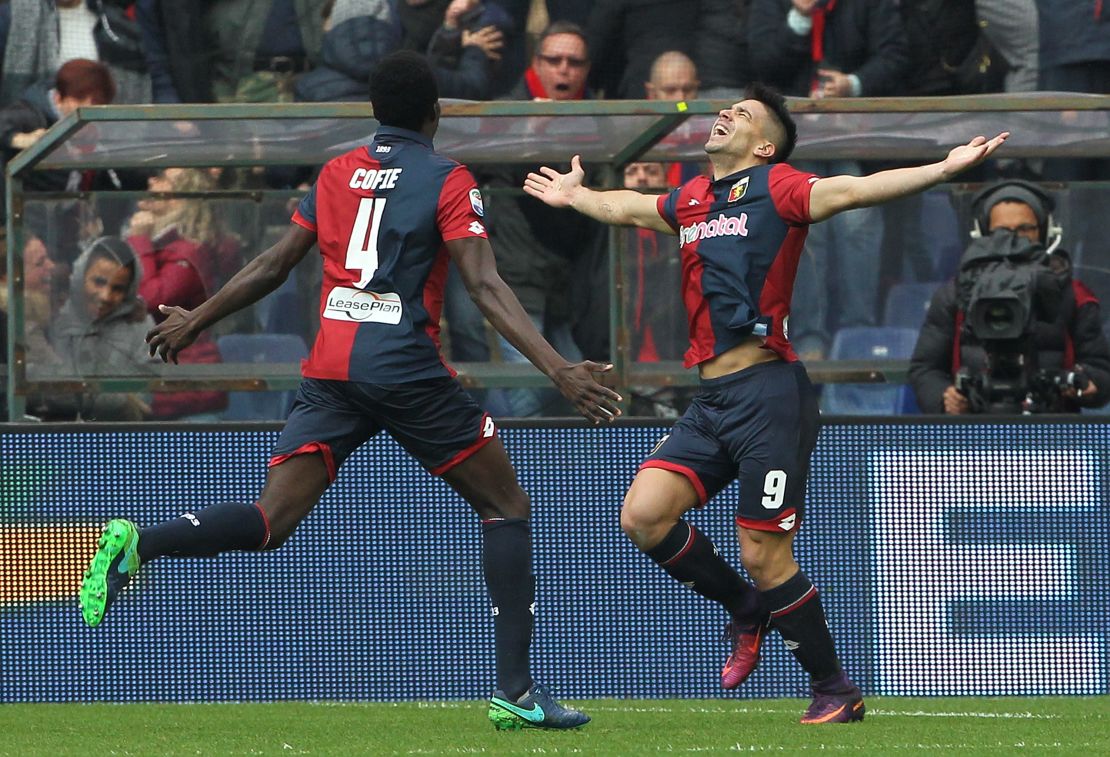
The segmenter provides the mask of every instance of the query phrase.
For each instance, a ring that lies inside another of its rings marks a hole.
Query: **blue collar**
[[[753,170],[770,164],[759,164],[734,172],[719,179],[712,179],[711,184],[722,184],[732,182]]]
[[[419,132],[403,128],[387,126],[381,125],[377,130],[374,137],[375,143],[384,137],[391,140],[401,139],[416,142],[432,150],[433,146],[432,140]]]

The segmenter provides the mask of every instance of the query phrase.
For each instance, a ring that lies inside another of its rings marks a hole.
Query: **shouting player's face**
[[[766,108],[761,102],[754,100],[744,100],[720,112],[710,131],[709,137],[704,148],[707,154],[721,153],[738,157],[749,155],[769,159],[774,147],[765,135],[765,126],[769,119]]]

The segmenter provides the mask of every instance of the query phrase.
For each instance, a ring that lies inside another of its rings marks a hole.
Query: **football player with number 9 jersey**
[[[986,159],[1006,139],[1006,132],[989,141],[982,136],[950,151],[944,162],[864,176],[820,177],[798,171],[785,163],[796,142],[796,128],[782,96],[758,83],[749,88],[745,99],[718,113],[705,145],[714,175],[695,178],[666,195],[655,197],[628,190],[599,192],[585,188],[579,156],[573,156],[568,174],[545,167],[527,177],[524,191],[554,207],[571,207],[602,222],[642,227],[679,236],[682,259],[682,296],[687,311],[690,343],[685,363],[700,370],[701,390],[686,413],[643,463],[624,500],[621,526],[634,543],[674,578],[723,606],[730,613],[725,635],[731,646],[721,677],[723,688],[735,688],[755,670],[765,630],[774,627],[811,678],[813,699],[801,722],[809,724],[852,722],[864,718],[863,696],[841,668],[816,589],[793,558],[793,540],[802,519],[809,459],[817,437],[819,417],[815,392],[788,339],[788,319],[795,274],[809,225],[851,208],[869,206],[931,187]],[[749,584],[720,556],[715,546],[682,515],[704,504],[733,480],[739,479],[739,503],[734,516],[743,564],[756,586]]]

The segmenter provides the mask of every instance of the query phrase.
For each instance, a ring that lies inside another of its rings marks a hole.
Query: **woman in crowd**
[[[192,309],[201,304],[239,267],[238,243],[224,232],[212,204],[204,200],[188,198],[151,198],[138,202],[139,211],[130,220],[128,241],[137,252],[145,273],[138,291],[155,323],[165,318],[158,309],[162,304]],[[153,417],[163,419],[218,420],[217,413],[227,406],[227,393],[220,391],[155,393],[152,407]],[[216,189],[216,180],[204,170],[169,167],[150,179],[148,185],[151,192],[204,192]],[[202,338],[180,354],[179,362],[199,364],[221,362],[218,350],[212,338]]]

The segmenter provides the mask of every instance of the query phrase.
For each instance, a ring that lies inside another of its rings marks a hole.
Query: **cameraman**
[[[1102,331],[1099,302],[1087,287],[1071,277],[1069,256],[1057,246],[1062,230],[1052,222],[1053,199],[1035,184],[1016,180],[997,183],[980,191],[973,201],[973,243],[968,252],[983,242],[1000,242],[996,234],[1012,233],[1011,240],[1021,244],[1023,238],[1037,246],[1039,251],[1047,245],[1046,265],[1060,281],[1059,305],[1055,318],[1047,320],[1033,316],[1025,336],[1033,362],[1031,369],[1053,378],[1043,411],[1079,412],[1080,407],[1099,407],[1107,403],[1110,384],[1110,347]],[[1007,412],[995,406],[974,407],[966,391],[957,390],[957,376],[962,372],[981,375],[989,370],[988,353],[967,323],[960,299],[957,279],[943,284],[933,297],[911,359],[909,378],[923,414],[963,414],[973,412]]]

